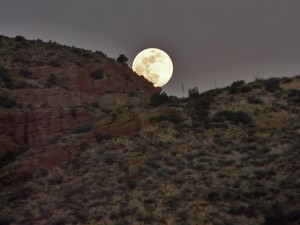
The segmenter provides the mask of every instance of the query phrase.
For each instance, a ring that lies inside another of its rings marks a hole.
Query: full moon
[[[173,73],[173,64],[171,59],[168,54],[161,50],[156,48],[149,48],[140,52],[135,58],[133,62],[132,68],[138,75],[142,75],[148,80],[153,83],[155,87],[161,87],[165,85],[170,79]]]

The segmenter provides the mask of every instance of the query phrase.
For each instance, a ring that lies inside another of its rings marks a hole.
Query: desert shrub
[[[27,78],[31,78],[32,72],[27,69],[21,69],[19,73],[22,77]]]
[[[247,98],[247,102],[251,104],[262,104],[263,103],[260,99],[255,97],[250,96]]]
[[[288,91],[288,97],[300,97],[300,90],[298,89],[292,89]]]
[[[5,88],[10,88],[10,90],[13,86],[13,82],[10,76],[8,75],[7,70],[6,68],[0,65],[0,86],[7,87]]]
[[[239,90],[240,93],[247,93],[251,91],[252,89],[250,85],[244,85],[240,87]]]
[[[277,90],[281,90],[280,85],[280,79],[278,78],[270,78],[266,80],[260,79],[256,80],[256,82],[262,84],[265,89],[269,92],[273,93],[277,91]]]
[[[196,98],[200,96],[198,89],[198,87],[194,87],[194,88],[188,90],[188,94],[189,98]]]
[[[273,93],[276,91],[281,89],[279,85],[280,84],[280,80],[275,78],[271,78],[271,79],[266,80],[265,85],[265,89],[270,92]]]
[[[250,115],[243,111],[231,111],[226,110],[218,112],[213,116],[213,121],[215,122],[219,122],[230,121],[236,124],[242,123],[243,124],[248,124],[252,122],[252,119]]]
[[[93,73],[92,71],[90,75],[92,78],[97,80],[98,79],[103,79],[104,75],[103,71],[100,69],[96,69],[98,70],[94,70]]]
[[[23,37],[24,36],[18,35],[17,36],[16,35],[14,39],[19,42],[22,42],[27,40]]]
[[[288,95],[288,100],[291,102],[293,102],[297,104],[298,103],[299,105],[300,101],[300,90],[296,89],[291,89],[291,91],[290,89],[288,93],[287,97]]]
[[[180,116],[181,115],[175,114],[171,114],[169,115],[162,115],[155,118],[152,120],[156,120],[157,122],[168,121],[169,121],[175,124],[178,124],[184,121],[185,119]]]
[[[10,108],[14,107],[21,108],[24,106],[20,103],[18,103],[12,99],[11,100],[8,96],[2,95],[0,95],[0,106],[4,108]]]
[[[240,81],[234,81],[229,88],[229,93],[231,94],[235,94],[239,92],[239,88],[245,84],[246,83],[242,80]]]
[[[77,134],[89,132],[92,128],[92,125],[89,123],[85,123],[87,124],[83,124],[76,127],[72,129],[72,133]]]
[[[161,92],[163,93],[155,93],[155,94],[151,96],[149,103],[149,105],[154,107],[170,102],[170,100],[168,96],[165,92]]]
[[[128,59],[124,54],[120,54],[118,58],[117,57],[117,62],[124,64],[127,64]]]
[[[284,77],[282,79],[283,84],[284,83],[290,83],[294,80],[292,78]]]

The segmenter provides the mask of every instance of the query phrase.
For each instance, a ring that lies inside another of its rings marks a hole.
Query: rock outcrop
[[[55,43],[46,43],[39,41],[19,40],[0,36],[0,42],[1,46],[0,51],[1,80],[0,87],[1,100],[0,125],[0,134],[2,142],[10,142],[5,145],[10,146],[26,144],[30,147],[39,147],[43,145],[53,137],[69,131],[80,124],[93,123],[106,118],[110,118],[116,113],[125,112],[133,109],[138,110],[147,106],[149,98],[155,93],[160,92],[161,88],[155,88],[150,82],[134,73],[126,64],[121,64],[99,52],[93,52],[72,47],[63,46]],[[110,133],[122,134],[131,133],[136,129],[135,125],[126,122],[127,118],[124,123],[111,123],[109,127],[97,128],[103,130],[108,129]],[[8,150],[2,149],[2,154]]]

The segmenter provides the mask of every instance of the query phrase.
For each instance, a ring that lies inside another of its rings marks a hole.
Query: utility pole
[[[184,87],[182,82],[182,87],[183,97],[184,99]]]

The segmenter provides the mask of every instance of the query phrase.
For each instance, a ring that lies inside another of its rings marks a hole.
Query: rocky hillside
[[[181,99],[168,96],[134,73],[127,65],[108,58],[102,52],[95,52],[38,41],[28,41],[19,36],[13,39],[1,36],[0,41],[0,122],[0,167],[0,224],[90,224],[135,225],[144,224],[179,225],[237,225],[300,224],[300,76],[290,78],[259,80],[246,84],[242,81],[235,82],[229,87],[201,93],[196,88],[189,90],[189,98]]]

